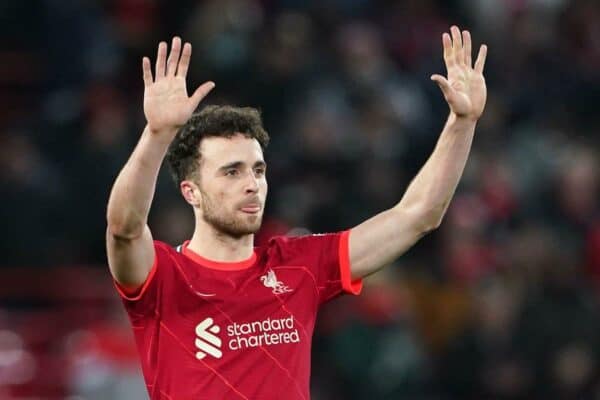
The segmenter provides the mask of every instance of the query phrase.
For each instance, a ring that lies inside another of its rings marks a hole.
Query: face
[[[258,141],[237,134],[230,138],[216,137],[204,138],[200,144],[201,160],[199,171],[199,178],[197,182],[191,183],[187,181],[182,182],[182,190],[188,202],[196,206],[201,214],[201,218],[218,231],[229,236],[238,237],[257,232],[261,225],[267,192],[266,167],[263,157],[263,153]]]

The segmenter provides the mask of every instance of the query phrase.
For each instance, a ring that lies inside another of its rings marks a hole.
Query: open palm
[[[167,45],[164,41],[159,44],[156,63],[154,80],[151,71],[150,61],[147,57],[143,57],[143,76],[145,88],[144,93],[144,112],[150,129],[155,132],[170,131],[176,130],[187,122],[201,101],[214,86],[214,82],[206,82],[197,89],[192,96],[188,97],[186,85],[186,77],[190,61],[192,48],[188,42],[182,47],[180,37],[173,37],[171,51],[167,61]]]
[[[485,80],[483,76],[483,72],[487,51],[487,46],[481,45],[474,67],[472,66],[471,47],[471,37],[469,31],[460,31],[458,27],[451,26],[451,37],[447,32],[442,35],[444,58],[447,71],[447,78],[436,74],[430,78],[438,83],[452,112],[458,116],[476,120],[481,116],[485,106],[487,93]]]

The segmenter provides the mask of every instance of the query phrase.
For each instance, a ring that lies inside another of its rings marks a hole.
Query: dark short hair
[[[246,137],[256,139],[263,150],[267,147],[269,140],[269,135],[264,129],[259,111],[251,107],[240,107],[211,105],[204,107],[201,111],[194,113],[184,126],[182,126],[169,147],[166,157],[173,178],[178,186],[184,180],[192,177],[199,167],[201,158],[200,149],[200,143],[204,137],[223,137],[230,138],[239,132]]]

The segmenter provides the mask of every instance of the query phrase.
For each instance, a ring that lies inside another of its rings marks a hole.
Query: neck
[[[231,236],[219,231],[201,219],[197,219],[194,233],[187,247],[194,252],[204,257],[213,261],[226,262],[237,262],[246,260],[252,256],[254,248],[254,234],[250,234],[237,237]]]

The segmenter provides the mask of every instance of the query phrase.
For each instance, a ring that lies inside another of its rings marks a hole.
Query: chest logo
[[[207,318],[197,325],[195,330],[196,334],[195,344],[197,349],[196,356],[200,361],[208,354],[216,358],[221,358],[222,354],[221,347],[222,343],[220,338],[216,336],[220,331],[220,327],[214,323],[213,318]]]
[[[269,271],[264,275],[260,277],[261,282],[263,283],[265,287],[270,288],[274,294],[281,294],[291,292],[293,290],[284,285],[284,283],[278,280],[273,270],[269,268]]]

